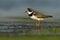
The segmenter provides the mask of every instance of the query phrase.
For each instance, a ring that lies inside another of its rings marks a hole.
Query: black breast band
[[[33,11],[31,14],[28,15],[31,16],[33,15]]]

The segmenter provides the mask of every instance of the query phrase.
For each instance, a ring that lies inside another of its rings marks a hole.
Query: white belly
[[[44,20],[44,18],[37,18],[37,17],[33,15],[34,16],[29,17],[36,20]]]

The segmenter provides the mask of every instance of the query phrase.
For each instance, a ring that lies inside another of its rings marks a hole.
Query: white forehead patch
[[[27,11],[28,14],[30,14],[34,11],[31,12]]]
[[[31,14],[33,12],[28,12],[28,14]]]

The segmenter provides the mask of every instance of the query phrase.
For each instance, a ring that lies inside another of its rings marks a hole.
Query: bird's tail
[[[54,16],[47,16],[49,19],[49,17],[52,18]]]

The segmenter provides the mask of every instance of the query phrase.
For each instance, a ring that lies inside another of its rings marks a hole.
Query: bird
[[[27,8],[27,10],[25,11],[32,20],[33,18],[36,22],[36,30],[40,30],[40,24],[41,20],[44,20],[46,18],[50,18],[54,17],[50,15],[46,15],[41,12],[38,11],[31,8]]]

